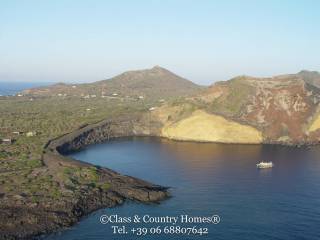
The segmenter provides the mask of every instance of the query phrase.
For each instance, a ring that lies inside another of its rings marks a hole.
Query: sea
[[[127,200],[123,205],[112,208],[101,209],[82,219],[79,223],[68,229],[43,237],[48,240],[86,240],[123,239],[188,239],[233,240],[237,239],[250,240],[290,240],[297,239],[316,240],[320,239],[320,147],[303,147],[299,148],[271,145],[242,145],[182,142],[150,137],[135,137],[118,139],[95,145],[89,146],[79,152],[71,153],[71,157],[97,165],[110,168],[123,174],[140,178],[150,182],[170,187],[171,198],[156,204],[144,204]],[[143,222],[145,215],[149,219],[157,219],[157,217],[179,217],[177,223],[168,222],[158,223]],[[274,167],[269,169],[257,169],[256,164],[262,160],[274,162]],[[115,222],[115,219],[134,218],[135,215],[141,221],[133,222]],[[180,216],[187,216],[192,222],[183,222]],[[209,219],[209,222],[195,221],[195,219]]]
[[[14,95],[21,91],[25,89],[43,86],[46,86],[54,83],[44,82],[16,82],[0,81],[0,96],[7,96]]]

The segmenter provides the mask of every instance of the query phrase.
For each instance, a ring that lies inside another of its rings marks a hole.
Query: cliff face
[[[297,75],[288,75],[265,79],[259,79],[246,77],[235,79],[225,83],[221,84],[224,89],[220,96],[211,103],[210,110],[214,112],[216,111],[221,114],[229,113],[229,116],[239,121],[242,121],[262,131],[264,142],[281,143],[300,143],[317,141],[316,135],[311,134],[309,126],[313,122],[318,110],[317,110],[320,97],[320,92],[318,88],[308,83],[302,78]],[[238,106],[234,112],[225,112],[226,107],[216,108],[215,105],[219,105],[219,101],[224,98],[232,106]],[[244,92],[241,98],[237,99],[234,95],[240,94],[237,91]],[[233,89],[233,85],[240,85],[239,89]],[[215,91],[216,86],[213,86],[211,90]],[[313,131],[317,131],[314,127]]]
[[[171,139],[191,141],[210,142],[235,143],[246,144],[255,144],[262,143],[262,133],[253,127],[238,123],[213,114],[209,114],[201,110],[196,110],[198,111],[193,112],[191,116],[172,124],[168,124],[162,128],[161,136],[163,136]]]
[[[320,94],[320,89],[318,88],[320,81],[320,75],[313,72],[309,73],[304,71],[298,74],[278,76],[271,78],[256,78],[244,76],[235,78],[224,82],[218,82],[202,92],[192,97],[186,98],[173,106],[167,105],[158,109],[154,113],[163,123],[162,136],[168,137],[172,139],[183,140],[205,141],[229,143],[264,143],[289,144],[311,144],[318,143],[320,139],[320,122],[318,114],[319,110]],[[186,111],[185,109],[187,105],[192,106]]]
[[[122,137],[141,136],[160,136],[160,131],[163,125],[156,117],[152,116],[148,113],[144,114],[130,115],[124,115],[114,118],[107,119],[94,124],[87,125],[77,130],[57,138],[50,141],[45,148],[49,151],[56,154],[65,154],[69,152],[78,150],[88,145],[106,141],[110,139]]]

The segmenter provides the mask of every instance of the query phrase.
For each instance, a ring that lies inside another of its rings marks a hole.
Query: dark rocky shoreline
[[[168,197],[169,197],[168,187],[159,186],[133,177],[122,175],[110,169],[95,166],[99,177],[98,182],[108,183],[108,189],[91,188],[87,186],[82,186],[80,191],[73,194],[71,198],[62,198],[54,202],[48,203],[41,201],[41,203],[33,203],[22,198],[15,201],[3,201],[0,211],[0,239],[31,239],[39,237],[41,235],[51,233],[73,225],[80,220],[80,218],[87,215],[96,210],[107,207],[113,207],[122,203],[126,200],[131,200],[146,203],[156,203]],[[94,166],[90,164],[75,160],[63,155],[69,152],[79,150],[85,146],[115,138],[121,137],[150,135],[150,129],[146,129],[143,124],[139,123],[139,119],[131,116],[102,121],[98,123],[85,126],[75,131],[49,141],[44,148],[43,155],[44,171],[55,178],[55,179],[68,194],[69,191],[59,177],[59,173],[66,167],[75,167],[84,168]]]

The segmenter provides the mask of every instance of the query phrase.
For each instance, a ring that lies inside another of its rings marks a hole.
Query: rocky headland
[[[54,202],[47,201],[34,202],[30,201],[22,195],[16,195],[13,202],[11,198],[2,197],[1,201],[0,216],[0,239],[29,239],[44,234],[56,231],[62,228],[68,227],[76,223],[79,219],[95,210],[106,207],[112,207],[122,203],[126,200],[130,200],[148,203],[156,203],[169,197],[168,187],[159,186],[133,177],[122,175],[110,169],[99,167],[64,156],[68,152],[79,150],[85,146],[115,138],[146,134],[135,130],[137,126],[137,119],[125,117],[119,117],[121,118],[105,120],[98,123],[86,126],[57,138],[49,141],[46,145],[43,151],[43,160],[44,166],[38,170],[39,174],[44,173],[48,176],[52,177],[62,190],[63,194],[58,197]],[[78,186],[70,185],[66,180],[64,174],[71,175],[71,180],[79,181],[79,178],[91,178],[91,182]]]

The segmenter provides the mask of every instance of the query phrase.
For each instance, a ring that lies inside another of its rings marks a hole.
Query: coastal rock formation
[[[224,118],[213,114],[209,114],[200,110],[196,110],[198,111],[193,112],[191,116],[172,124],[167,124],[162,130],[161,136],[166,137],[170,139],[191,141],[208,142],[237,143],[248,144],[257,144],[262,142],[262,133],[253,127],[244,125]]]
[[[125,176],[106,168],[99,167],[61,155],[71,151],[78,150],[87,145],[103,141],[114,138],[134,135],[133,127],[134,119],[120,118],[114,120],[108,120],[100,122],[96,124],[86,126],[73,132],[48,142],[44,149],[43,158],[44,167],[34,170],[31,174],[50,176],[52,182],[56,184],[59,188],[58,195],[54,201],[42,199],[33,202],[29,200],[28,196],[23,194],[10,198],[6,196],[1,196],[0,201],[0,239],[30,239],[41,234],[49,233],[74,224],[83,216],[88,214],[95,210],[105,207],[111,207],[123,203],[126,199],[141,202],[157,202],[169,197],[168,188],[153,184],[147,182],[130,176]]]
[[[267,143],[291,145],[317,144],[320,139],[319,105],[320,99],[320,73],[303,71],[297,74],[277,76],[272,78],[257,78],[245,76],[237,77],[228,81],[216,83],[195,96],[185,98],[174,104],[163,106],[151,113],[163,123],[162,136],[178,140],[219,142],[228,143]]]

